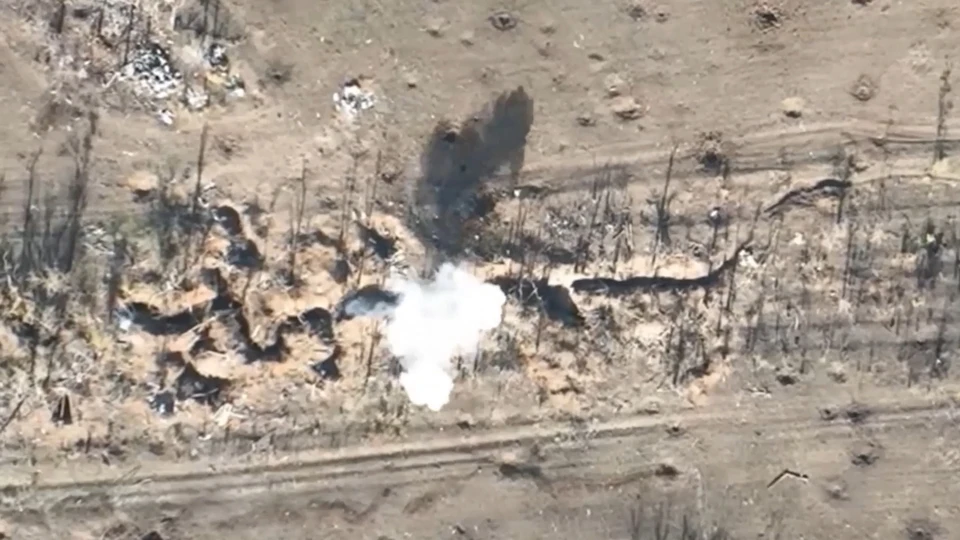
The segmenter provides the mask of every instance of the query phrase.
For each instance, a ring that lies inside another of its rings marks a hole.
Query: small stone
[[[856,99],[863,102],[869,101],[875,97],[878,88],[876,82],[867,75],[861,75],[854,83],[850,91],[851,95]]]
[[[612,98],[620,96],[623,92],[625,84],[622,78],[617,73],[607,75],[604,79],[604,88],[607,96]]]
[[[465,46],[471,46],[474,44],[475,36],[473,32],[468,30],[461,34],[459,39],[461,44]]]
[[[159,177],[155,174],[149,171],[144,170],[140,170],[133,173],[124,183],[126,187],[138,195],[146,195],[157,189],[159,185]]]
[[[640,404],[640,411],[648,415],[655,415],[659,414],[662,410],[662,403],[655,398],[645,398]]]
[[[615,98],[611,106],[611,110],[615,116],[626,121],[635,120],[641,118],[644,114],[643,107],[639,104],[635,98],[628,96],[620,96]]]
[[[160,123],[165,126],[170,127],[174,125],[175,121],[175,115],[170,109],[164,108],[157,112],[157,118]]]
[[[404,82],[408,88],[416,88],[418,85],[418,79],[416,75],[411,73],[407,73],[404,77]]]
[[[834,382],[839,383],[845,383],[847,380],[846,370],[842,363],[837,362],[833,362],[827,369],[827,374]]]
[[[804,99],[799,97],[788,97],[781,102],[781,109],[784,115],[790,118],[798,118],[802,116],[806,104]]]
[[[431,37],[441,37],[443,34],[446,21],[439,17],[428,17],[425,22],[424,29]]]
[[[596,125],[596,120],[592,114],[588,112],[580,113],[576,118],[577,124],[583,127],[591,127]]]

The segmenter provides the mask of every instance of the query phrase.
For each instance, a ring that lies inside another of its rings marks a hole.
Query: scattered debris
[[[223,44],[216,42],[212,42],[207,48],[205,52],[204,58],[211,69],[222,71],[225,71],[229,69],[229,58],[226,52],[226,48]]]
[[[367,110],[373,107],[375,103],[375,97],[372,92],[363,89],[359,79],[351,79],[342,85],[341,90],[333,95],[333,102],[338,111],[350,118],[354,118],[363,111]]]
[[[120,76],[126,80],[135,82],[139,95],[157,100],[163,100],[172,96],[183,82],[183,75],[172,65],[169,51],[159,44],[147,41],[137,45],[131,53],[130,61],[121,68]]]
[[[171,110],[167,108],[162,108],[157,113],[157,118],[160,123],[168,127],[172,127],[175,122],[175,115]]]
[[[180,100],[190,111],[197,112],[207,107],[210,103],[210,96],[204,89],[191,86],[185,88]]]
[[[246,95],[246,84],[239,75],[231,74],[227,78],[221,85],[222,90],[225,92],[226,101],[243,99]]]

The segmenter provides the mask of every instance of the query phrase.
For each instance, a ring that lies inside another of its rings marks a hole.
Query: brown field
[[[960,124],[954,119],[953,58],[960,47],[960,7],[950,1],[660,0],[518,2],[237,0],[10,0],[0,6],[0,352],[0,540],[415,539],[947,539],[960,537],[957,352],[960,348]],[[509,293],[502,322],[473,357],[459,359],[453,399],[438,413],[409,404],[375,318],[336,319],[344,295],[396,275],[425,275],[441,261],[455,261]]]

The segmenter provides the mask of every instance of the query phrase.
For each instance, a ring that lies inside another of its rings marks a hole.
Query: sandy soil
[[[953,538],[960,533],[957,499],[956,371],[960,244],[957,223],[960,139],[953,138],[951,56],[960,44],[960,10],[950,2],[709,2],[517,3],[235,1],[224,3],[107,0],[103,2],[12,2],[0,7],[0,125],[4,284],[0,293],[0,533],[10,538],[141,539],[276,538],[666,538],[842,538]],[[452,402],[439,414],[409,406],[374,321],[362,318],[334,323],[328,336],[304,322],[312,309],[331,310],[347,292],[399,273],[415,274],[443,259],[458,260],[484,279],[520,279],[537,294],[509,300],[503,323],[474,358],[463,359]],[[352,114],[334,106],[349,80],[372,101]],[[626,293],[593,280],[639,278]],[[161,414],[160,395],[170,395],[171,414]]]

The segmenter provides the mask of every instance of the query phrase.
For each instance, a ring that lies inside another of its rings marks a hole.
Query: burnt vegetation
[[[423,172],[402,217],[431,252],[427,268],[442,260],[507,263],[505,273],[488,277],[535,327],[512,327],[495,333],[496,349],[476,356],[472,369],[518,370],[525,361],[524,344],[532,342],[534,351],[573,353],[572,365],[550,364],[584,374],[597,354],[605,363],[623,365],[637,352],[659,356],[663,384],[682,386],[737,354],[753,370],[759,391],[801,384],[822,358],[838,367],[830,378],[843,383],[847,371],[893,360],[906,385],[931,385],[950,377],[958,336],[955,329],[960,291],[960,234],[952,210],[959,201],[946,190],[922,204],[910,196],[908,178],[890,177],[873,186],[856,185],[856,147],[844,147],[833,156],[834,174],[808,185],[793,188],[759,205],[731,201],[711,207],[681,196],[706,174],[722,177],[764,169],[754,157],[737,155],[719,132],[705,134],[686,155],[675,143],[657,176],[626,165],[602,164],[576,180],[583,190],[523,183],[524,149],[533,121],[533,99],[520,87],[496,98],[486,110],[463,122],[438,124],[421,155]],[[62,383],[107,350],[123,350],[125,335],[135,330],[176,346],[157,356],[155,380],[140,385],[159,414],[172,414],[178,402],[193,401],[214,407],[229,401],[232,382],[199,371],[204,354],[224,355],[242,364],[299,361],[318,386],[342,379],[340,363],[348,352],[338,340],[337,326],[355,318],[389,319],[400,300],[395,292],[361,279],[402,259],[402,241],[376,223],[381,167],[364,183],[353,170],[334,197],[318,194],[306,164],[266,201],[234,202],[204,181],[208,133],[201,133],[196,161],[188,171],[163,171],[155,187],[134,190],[133,202],[143,209],[134,226],[87,218],[91,162],[97,131],[97,115],[88,115],[83,133],[67,146],[74,165],[71,176],[54,188],[41,181],[39,151],[26,165],[20,220],[5,222],[0,265],[3,323],[16,341],[16,365],[23,366],[30,383],[47,389]],[[318,248],[334,254],[324,269],[342,289],[339,301],[278,312],[252,300],[256,287],[284,289],[297,296],[311,271],[304,253]],[[288,209],[279,255],[268,251],[278,209]],[[338,230],[324,230],[310,224],[311,204],[338,219]],[[172,303],[136,291],[135,283],[196,301]],[[373,333],[361,354],[372,377],[379,337]],[[930,144],[938,162],[953,150],[942,130]],[[304,338],[317,346],[308,359],[297,359],[290,344]],[[631,333],[643,325],[657,330],[653,345]],[[552,393],[586,393],[585,386],[572,382]],[[779,155],[769,170],[782,170],[793,162]],[[696,261],[697,269],[676,270],[675,260]],[[897,141],[874,144],[893,155]]]
[[[229,401],[232,381],[201,372],[197,360],[209,353],[231,357],[241,363],[291,361],[290,336],[300,336],[316,343],[321,352],[304,366],[319,384],[336,382],[341,376],[339,363],[343,350],[337,342],[335,323],[356,316],[371,316],[373,311],[396,303],[396,295],[376,288],[347,289],[345,297],[333,307],[309,306],[296,312],[274,313],[249,303],[249,290],[253,280],[267,276],[266,258],[261,252],[256,203],[241,209],[228,203],[211,204],[209,198],[218,196],[204,188],[203,167],[207,133],[203,133],[192,183],[186,197],[174,187],[183,179],[172,172],[155,188],[135,190],[135,202],[147,210],[137,219],[109,224],[85,219],[91,158],[96,132],[96,116],[89,117],[87,133],[71,143],[75,167],[62,192],[40,182],[41,152],[28,163],[21,222],[7,222],[0,247],[0,273],[3,277],[1,323],[16,343],[3,343],[4,369],[27,374],[22,384],[37,385],[48,390],[66,385],[67,391],[88,392],[77,372],[96,373],[101,354],[121,353],[128,346],[125,336],[136,330],[177,347],[158,353],[149,379],[138,383],[152,409],[162,415],[175,414],[178,402],[194,401],[215,408]],[[319,231],[306,232],[300,221],[304,212],[302,203],[291,226],[289,251],[277,282],[296,286],[297,251],[312,238],[347,257],[356,257],[339,241]],[[193,294],[197,301],[170,304],[159,295],[134,294],[138,284],[186,298]],[[60,400],[56,424],[65,425],[74,417],[68,395]],[[367,229],[359,231],[362,244],[375,244],[375,255],[386,240]],[[221,248],[211,251],[209,243],[221,240]]]

